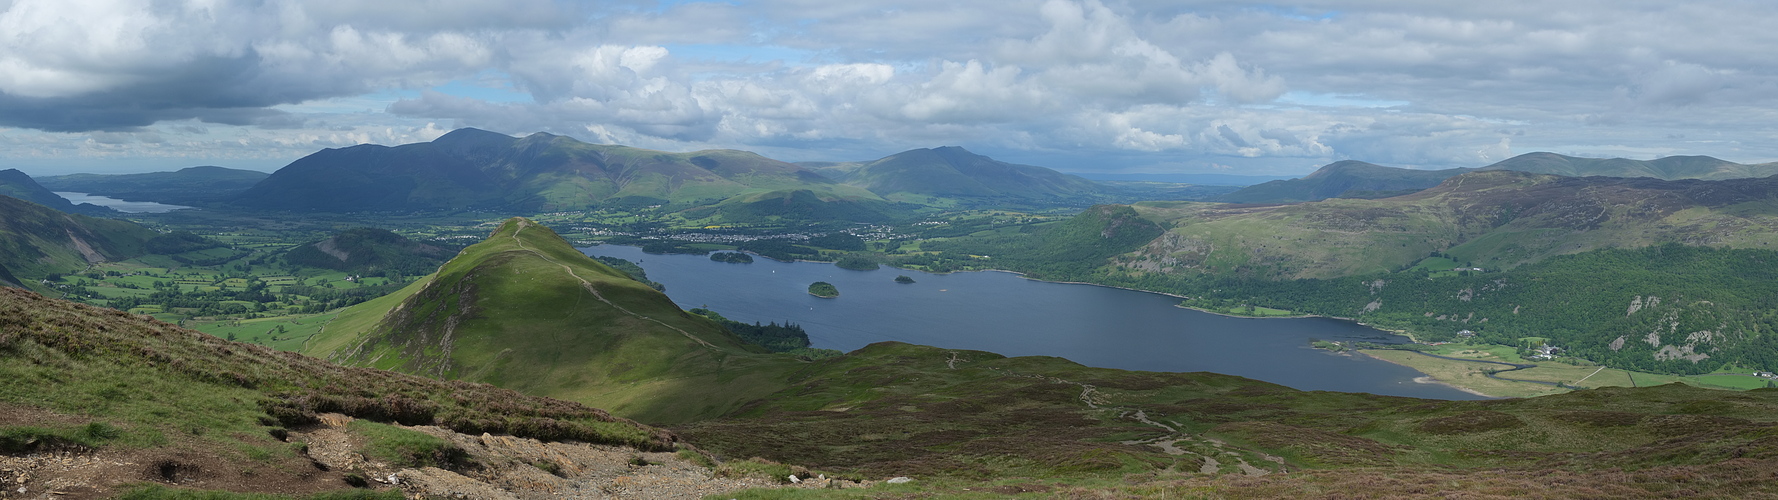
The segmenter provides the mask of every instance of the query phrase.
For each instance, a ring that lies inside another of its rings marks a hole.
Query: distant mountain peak
[[[1309,175],[1296,179],[1272,181],[1252,186],[1218,197],[1213,200],[1234,203],[1291,203],[1321,200],[1331,198],[1376,198],[1400,195],[1433,187],[1446,179],[1474,169],[1421,170],[1383,166],[1355,160],[1343,160],[1323,166]]]
[[[913,200],[928,196],[992,198],[1053,201],[1058,200],[1087,200],[1100,195],[1100,186],[1086,179],[1041,167],[1008,163],[971,152],[961,146],[943,146],[935,148],[918,148],[897,153],[874,161],[832,165],[822,169],[851,185],[862,187],[880,195],[910,196]]]
[[[1356,160],[1343,160],[1328,164],[1305,176],[1302,178],[1315,178],[1334,174],[1354,169],[1368,168],[1393,168]]]
[[[451,131],[431,141],[436,144],[477,143],[483,143],[491,141],[500,141],[509,143],[517,139],[508,135],[475,128],[466,127]]]

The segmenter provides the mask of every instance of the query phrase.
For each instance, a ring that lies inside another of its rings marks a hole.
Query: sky
[[[592,142],[677,151],[717,148],[746,149],[786,161],[866,161],[909,149],[953,145],[1008,161],[1074,172],[1296,175],[1345,158],[1411,168],[1478,167],[1527,152],[1646,159],[1675,155],[1707,155],[1745,163],[1778,161],[1778,2],[1601,0],[1452,2],[1408,0],[1257,2],[1173,0],[634,1],[434,0],[371,2],[360,0],[0,0],[0,166],[38,175],[138,172],[213,165],[270,171],[322,148],[426,141],[463,126],[521,136],[543,131]]]

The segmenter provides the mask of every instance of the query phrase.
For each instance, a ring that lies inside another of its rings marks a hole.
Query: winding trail
[[[519,237],[523,230],[531,226],[531,224],[521,221],[518,229],[514,233],[512,237],[516,245],[522,250],[529,252],[545,261],[560,266],[572,276],[580,282],[584,289],[588,290],[598,300],[624,313],[636,318],[653,322],[667,328],[680,333],[689,339],[705,347],[713,350],[722,351],[722,349],[684,330],[651,317],[636,313],[605,298],[597,289],[593,283],[579,276],[572,267],[549,257],[541,252],[526,247]]]

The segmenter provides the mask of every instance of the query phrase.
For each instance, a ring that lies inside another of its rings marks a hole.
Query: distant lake
[[[163,213],[179,209],[185,209],[194,207],[164,204],[152,202],[143,202],[127,201],[119,199],[83,193],[67,192],[53,192],[77,205],[84,203],[89,203],[100,206],[111,208],[120,212],[131,213]]]
[[[1159,294],[1087,285],[1041,282],[1002,272],[973,272],[938,275],[891,268],[855,272],[824,263],[786,263],[758,257],[753,264],[718,263],[699,255],[655,255],[642,253],[638,247],[603,245],[580,249],[590,255],[623,258],[642,265],[650,279],[665,284],[667,295],[683,308],[706,307],[737,321],[802,324],[815,347],[850,351],[878,341],[897,341],[948,348],[988,351],[1010,356],[1055,355],[1089,366],[1136,370],[1174,372],[1206,371],[1243,376],[1301,389],[1369,393],[1439,399],[1475,399],[1479,397],[1441,385],[1414,382],[1424,373],[1364,356],[1342,355],[1309,348],[1310,339],[1403,343],[1405,338],[1348,321],[1325,318],[1259,319],[1226,317],[1177,307],[1179,299]],[[807,295],[808,284],[819,280],[834,284],[842,295],[834,300]],[[914,284],[894,283],[897,274],[915,278]]]

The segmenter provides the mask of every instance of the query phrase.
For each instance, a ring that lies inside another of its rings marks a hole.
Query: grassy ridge
[[[647,421],[669,422],[719,414],[742,402],[777,390],[783,385],[775,380],[799,362],[789,356],[773,356],[740,340],[709,319],[685,313],[659,292],[577,251],[549,229],[521,218],[507,221],[484,242],[469,247],[431,276],[394,295],[349,308],[321,334],[307,343],[304,351],[350,364],[383,368],[442,378],[485,382],[521,391],[583,402]]]

